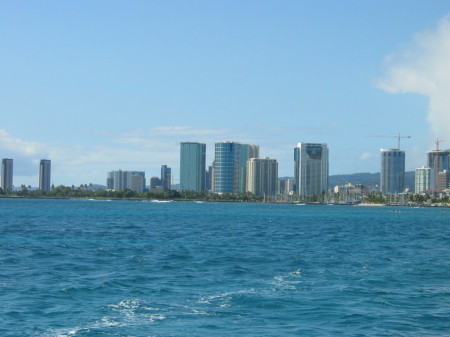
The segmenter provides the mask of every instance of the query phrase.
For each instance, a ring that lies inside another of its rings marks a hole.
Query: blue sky
[[[396,139],[368,137],[374,135],[411,135],[401,143],[407,154],[407,170],[425,165],[425,151],[433,148],[436,137],[447,139],[440,146],[450,148],[450,38],[450,4],[446,1],[345,1],[0,1],[0,158],[14,158],[14,185],[37,185],[38,162],[40,158],[52,159],[52,182],[56,185],[77,185],[91,182],[104,184],[107,171],[113,169],[145,170],[148,177],[159,174],[161,164],[169,164],[175,173],[179,173],[179,143],[183,141],[206,142],[208,165],[213,161],[214,141],[230,140],[260,145],[260,155],[278,159],[280,176],[293,176],[293,149],[298,142],[326,142],[330,149],[330,174],[379,171],[379,149],[396,147]]]

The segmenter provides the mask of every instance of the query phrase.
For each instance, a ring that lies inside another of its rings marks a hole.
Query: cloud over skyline
[[[414,35],[411,44],[397,52],[390,55],[385,58],[384,70],[384,76],[375,83],[377,87],[389,93],[415,93],[427,96],[429,100],[428,113],[427,119],[430,125],[432,135],[438,137],[450,133],[450,21],[450,16],[448,15],[439,21],[437,25],[432,29],[425,30]]]

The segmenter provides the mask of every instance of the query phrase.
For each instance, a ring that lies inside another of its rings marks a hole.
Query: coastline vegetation
[[[72,186],[52,186],[51,191],[44,191],[35,189],[22,185],[20,190],[9,191],[0,189],[0,198],[46,198],[63,199],[136,200],[162,200],[185,201],[244,202],[273,202],[290,203],[349,204],[356,203],[387,205],[425,205],[446,204],[450,202],[449,195],[429,194],[412,194],[386,195],[374,192],[362,195],[352,195],[349,202],[349,197],[341,195],[338,193],[323,194],[306,197],[296,195],[269,197],[257,196],[251,193],[226,193],[222,194],[205,192],[183,191],[172,190],[157,192],[149,191],[140,193],[127,189],[118,191],[108,190],[95,190],[92,185],[83,184],[78,187]]]
[[[222,194],[204,192],[184,191],[169,190],[162,192],[148,192],[138,193],[129,189],[119,191],[105,190],[93,190],[87,185],[82,185],[79,187],[60,186],[52,187],[51,191],[33,190],[30,188],[22,185],[20,190],[12,191],[5,191],[0,188],[0,197],[33,198],[59,198],[63,199],[78,198],[108,199],[115,200],[173,200],[182,201],[186,200],[211,201],[255,202],[263,201],[263,197],[256,196],[251,193],[242,193],[236,194],[232,193]]]

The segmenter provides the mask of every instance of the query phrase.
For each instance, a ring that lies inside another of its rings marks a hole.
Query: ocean
[[[0,199],[0,336],[294,336],[450,336],[450,209],[230,203]]]

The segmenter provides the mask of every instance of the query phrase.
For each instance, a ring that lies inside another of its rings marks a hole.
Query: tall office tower
[[[384,194],[398,194],[403,192],[405,188],[405,152],[401,150],[397,149],[381,149],[381,168],[380,187],[380,191]]]
[[[171,188],[171,183],[172,179],[171,168],[166,165],[162,165],[161,168],[161,184],[164,191],[170,190]]]
[[[328,188],[329,165],[327,144],[321,143],[298,143],[298,146],[294,150],[294,192],[302,196],[311,196],[326,193]]]
[[[13,159],[2,159],[1,174],[1,186],[2,190],[8,191],[12,191],[13,187]]]
[[[236,142],[223,141],[215,143],[215,157],[213,169],[214,170],[213,183],[213,191],[216,193],[238,193],[240,189],[240,181],[239,177],[240,173],[240,154],[241,144]]]
[[[106,186],[107,190],[113,190],[114,188],[114,171],[110,171],[107,173]]]
[[[259,146],[257,145],[244,144],[240,144],[240,148],[239,171],[239,192],[243,194],[246,190],[246,184],[247,164],[249,159],[254,158],[259,158]]]
[[[420,193],[427,190],[435,188],[434,181],[433,177],[435,176],[434,173],[434,169],[427,167],[423,166],[425,167],[418,168],[416,169],[415,174],[415,193]]]
[[[209,191],[212,189],[212,177],[213,171],[212,166],[208,166],[208,169],[205,174],[205,181],[206,179],[205,186],[206,190]]]
[[[246,166],[247,170],[247,174],[246,191],[253,193],[254,195],[261,196],[267,195],[272,196],[276,195],[277,191],[278,173],[278,164],[275,159],[265,158],[250,158]]]
[[[43,191],[50,191],[51,179],[51,160],[47,160],[43,159],[40,162],[39,185],[39,189]]]
[[[206,189],[205,185],[206,181],[205,171],[206,161],[206,145],[202,143],[190,142],[182,142],[180,145],[180,191],[205,191]]]
[[[450,187],[450,171],[445,170],[440,172],[439,172],[437,176],[436,189],[442,190],[449,189]]]
[[[435,186],[437,186],[437,174],[445,170],[450,171],[450,149],[446,149],[448,150],[438,150],[428,151],[427,154],[427,166],[433,169],[434,169],[434,175],[432,176],[432,180]]]

